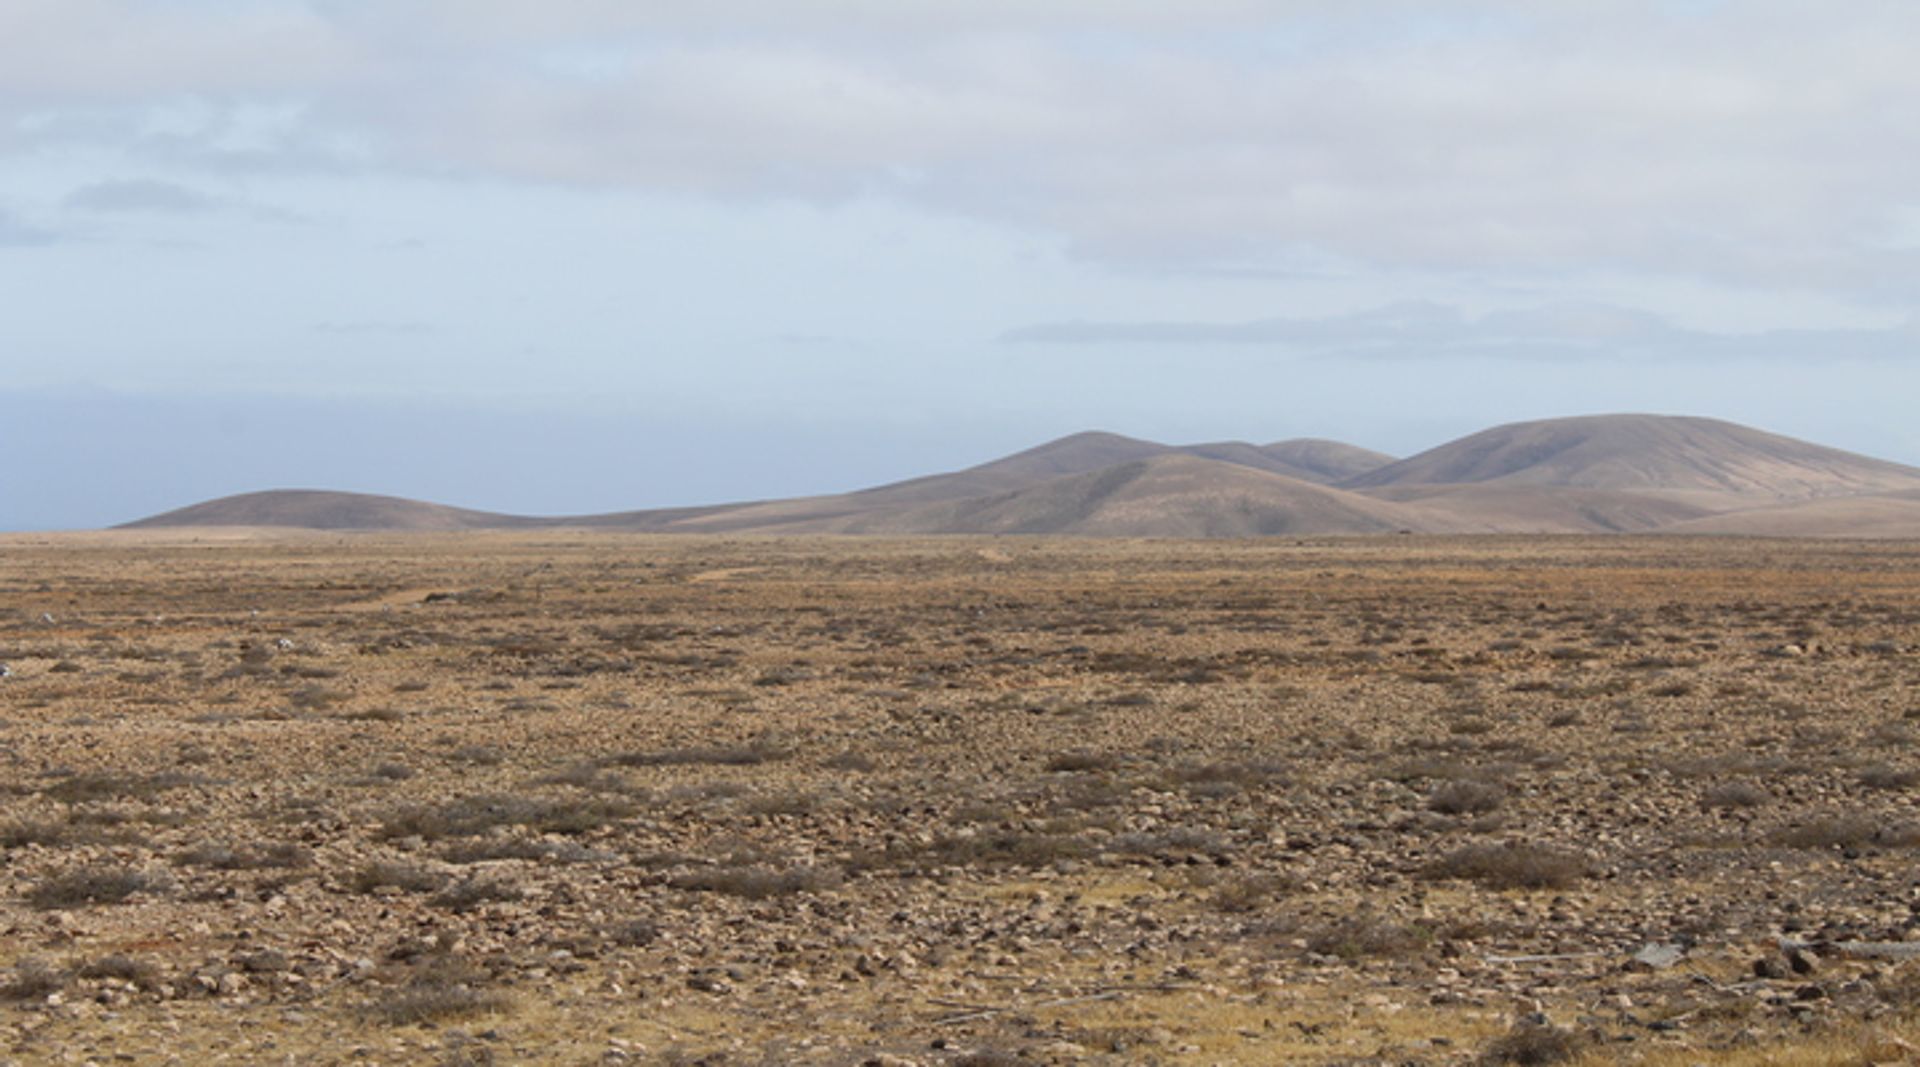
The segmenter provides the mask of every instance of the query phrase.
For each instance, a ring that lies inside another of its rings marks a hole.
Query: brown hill
[[[1662,532],[1739,536],[1829,538],[1920,539],[1920,491],[1902,493],[1825,498],[1705,516],[1670,526]]]
[[[442,531],[563,526],[658,532],[929,534],[1064,534],[1090,536],[1206,537],[1414,532],[1580,533],[1658,531],[1826,536],[1920,536],[1920,470],[1709,419],[1620,414],[1498,426],[1401,461],[1335,442],[1300,439],[1263,446],[1228,441],[1176,447],[1105,433],[1081,433],[968,469],[843,494],[706,507],[540,518],[482,512],[384,496],[300,490],[253,493],[203,503],[127,524],[134,529],[197,526]]]
[[[1007,491],[1065,475],[1078,474],[1170,452],[1170,446],[1115,434],[1093,431],[1069,435],[1005,457],[956,472],[925,476],[819,500],[846,500],[859,507],[954,499]]]
[[[1385,533],[1403,530],[1452,531],[1465,528],[1444,517],[1437,520],[1414,509],[1224,461],[1175,453],[1056,479],[1010,492],[786,527],[782,531],[878,534],[1034,534],[1147,537],[1233,537],[1317,534]]]
[[[1393,461],[1393,457],[1337,442],[1311,439],[1297,439],[1261,446],[1236,441],[1216,442],[1172,447],[1169,451],[1232,463],[1318,484],[1331,485],[1370,471]]]
[[[1493,533],[1625,533],[1664,530],[1672,525],[1715,513],[1710,509],[1692,501],[1658,493],[1498,484],[1396,486],[1364,491],[1363,496],[1417,507],[1433,523],[1450,522],[1475,531]]]
[[[1373,489],[1414,485],[1479,484],[1652,492],[1691,498],[1709,508],[1920,488],[1920,470],[1712,419],[1645,415],[1610,415],[1514,423],[1477,433],[1345,481],[1344,489]]]
[[[133,529],[197,526],[240,527],[288,527],[325,530],[451,531],[541,526],[542,520],[464,509],[389,496],[314,490],[270,490],[223,497],[128,523],[116,528]]]
[[[1093,472],[1154,458],[1187,454],[1313,482],[1328,482],[1330,465],[1362,463],[1379,454],[1334,442],[1287,442],[1264,448],[1238,441],[1174,446],[1103,432],[1082,432],[970,468],[907,480],[849,493],[749,503],[663,519],[663,513],[640,511],[612,524],[604,516],[587,520],[596,525],[622,525],[631,529],[721,532],[739,532],[768,529],[810,529],[858,524],[860,519],[895,515],[904,507],[995,496],[1033,487],[1060,477]]]
[[[1285,465],[1294,477],[1330,485],[1337,484],[1373,471],[1395,462],[1395,457],[1341,442],[1323,439],[1303,438],[1282,441],[1263,446],[1260,450],[1271,458]]]

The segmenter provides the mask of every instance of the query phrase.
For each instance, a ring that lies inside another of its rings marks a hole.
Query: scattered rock
[[[1635,970],[1650,971],[1661,971],[1673,967],[1685,957],[1686,951],[1682,945],[1675,943],[1650,943],[1635,952],[1630,960],[1630,964]]]

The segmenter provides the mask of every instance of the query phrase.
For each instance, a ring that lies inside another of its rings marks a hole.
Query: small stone
[[[1671,968],[1684,958],[1685,950],[1683,946],[1673,943],[1650,943],[1635,952],[1630,960],[1630,965],[1633,969],[1645,971],[1657,971]]]
[[[1786,978],[1789,973],[1786,963],[1779,958],[1769,956],[1756,959],[1752,965],[1752,970],[1755,976],[1762,979],[1778,980]]]
[[[1790,951],[1787,955],[1787,961],[1793,972],[1799,975],[1812,975],[1818,973],[1820,965],[1819,958],[1810,951],[1802,948],[1797,948]]]
[[[236,957],[235,961],[245,972],[258,974],[283,972],[289,969],[289,960],[284,953],[269,949]]]

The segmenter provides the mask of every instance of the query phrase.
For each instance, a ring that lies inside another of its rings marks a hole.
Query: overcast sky
[[[292,485],[376,491],[509,511],[579,512],[837,490],[971,463],[1088,427],[1171,441],[1331,436],[1402,455],[1501,421],[1610,410],[1705,414],[1920,464],[1920,7],[1909,0],[1456,0],[701,0],[0,0],[0,529],[100,525],[226,493]]]

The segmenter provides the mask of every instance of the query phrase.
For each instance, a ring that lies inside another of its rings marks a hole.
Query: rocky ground
[[[12,536],[0,542],[0,930],[0,1062],[750,1064],[1904,1062],[1920,1042],[1920,808],[1920,546],[1636,539],[1374,539],[1314,542],[829,541],[506,535],[199,540],[178,535]]]

